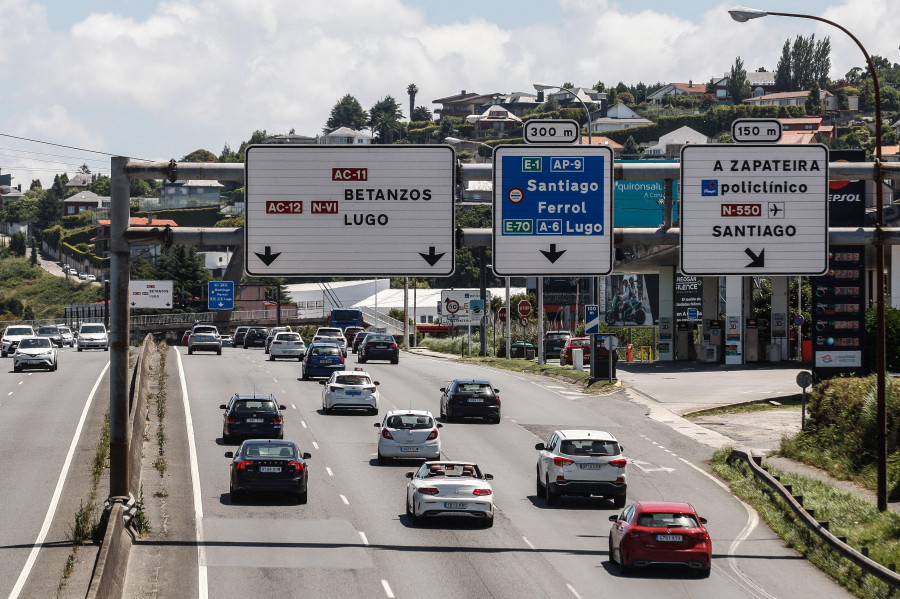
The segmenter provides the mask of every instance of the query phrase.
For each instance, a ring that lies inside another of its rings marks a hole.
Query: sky
[[[726,11],[737,4],[703,1],[519,0],[254,0],[0,0],[4,24],[0,44],[0,174],[12,173],[14,183],[26,190],[35,178],[49,188],[56,173],[74,175],[83,163],[94,173],[109,174],[111,154],[149,160],[178,159],[200,148],[219,155],[226,143],[235,149],[255,131],[320,135],[333,106],[348,92],[366,109],[390,94],[408,115],[407,85],[414,83],[419,89],[415,105],[438,108],[433,100],[467,91],[481,93],[533,92],[533,82],[591,87],[597,83],[705,82],[724,75],[740,56],[747,70],[775,69],[784,41],[799,35],[831,38],[831,79],[839,79],[854,66],[865,66],[863,55],[846,33],[812,20],[772,16],[743,23],[734,22]],[[862,41],[867,51],[900,63],[898,0],[779,0],[767,6],[745,1],[755,8],[819,16],[840,23]]]

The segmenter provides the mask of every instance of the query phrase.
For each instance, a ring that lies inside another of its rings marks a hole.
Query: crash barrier
[[[123,597],[125,576],[133,538],[128,526],[133,520],[135,503],[134,494],[139,493],[141,472],[144,431],[152,354],[156,349],[152,335],[146,335],[143,341],[132,374],[129,391],[129,416],[130,428],[128,457],[130,497],[110,498],[100,526],[105,526],[101,547],[95,565],[86,599],[117,599]]]
[[[766,469],[761,465],[762,459],[745,450],[733,449],[729,455],[728,461],[741,460],[747,463],[756,478],[762,481],[778,494],[805,525],[835,551],[858,566],[865,572],[879,579],[895,589],[900,589],[900,574],[869,558],[848,545],[841,538],[834,535],[828,529],[828,522],[820,522],[815,519],[813,510],[808,510],[802,506],[803,495],[794,496],[790,485],[782,485],[778,479],[768,473]]]

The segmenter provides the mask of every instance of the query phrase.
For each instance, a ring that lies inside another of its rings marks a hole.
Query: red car
[[[588,337],[570,337],[560,352],[560,365],[563,366],[573,363],[572,352],[572,348],[580,348],[583,352],[583,364],[591,363],[591,339]]]
[[[344,335],[347,343],[347,347],[352,347],[355,338],[358,333],[364,330],[363,327],[355,326],[348,326],[344,331]]]
[[[192,331],[190,330],[186,330],[183,335],[181,341],[181,345],[183,346],[187,346],[189,345],[188,341],[190,336],[191,336]]]
[[[609,516],[609,520],[613,523],[609,536],[609,561],[617,562],[622,575],[626,575],[635,567],[666,564],[676,564],[685,565],[695,570],[700,577],[708,577],[711,569],[712,544],[709,534],[705,527],[706,519],[699,516],[690,503],[652,501],[654,502],[631,502],[620,515]]]

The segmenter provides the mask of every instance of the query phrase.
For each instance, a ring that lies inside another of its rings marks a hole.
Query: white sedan
[[[331,414],[334,409],[364,409],[373,414],[377,414],[379,410],[379,395],[377,387],[380,383],[372,380],[370,373],[360,370],[350,371],[342,370],[333,372],[328,380],[321,380],[320,384],[324,386],[322,393],[322,409],[327,414]]]
[[[271,343],[268,349],[269,356],[269,360],[273,361],[277,358],[295,358],[301,362],[306,352],[306,346],[300,334],[295,332],[286,332],[282,331],[275,334]]]
[[[387,412],[382,422],[373,424],[379,431],[377,456],[379,465],[385,465],[391,458],[410,459],[423,459],[440,460],[441,444],[438,429],[442,427],[441,423],[436,423],[431,413],[424,410],[393,410]]]
[[[407,484],[406,505],[406,514],[412,518],[414,524],[419,524],[425,516],[461,516],[479,518],[485,527],[492,527],[494,518],[494,509],[492,488],[489,482],[494,477],[490,474],[483,474],[475,463],[446,461],[427,461],[417,471],[407,472],[406,476],[411,481]]]

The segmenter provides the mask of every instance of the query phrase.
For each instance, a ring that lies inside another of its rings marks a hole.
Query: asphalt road
[[[382,410],[398,407],[438,410],[439,387],[455,377],[488,377],[501,391],[504,418],[500,424],[446,423],[441,431],[443,453],[449,458],[472,460],[492,474],[497,514],[493,529],[458,520],[438,520],[415,528],[404,514],[405,474],[416,462],[377,466],[375,416],[323,414],[320,384],[299,380],[298,362],[268,362],[263,351],[226,348],[221,356],[203,353],[189,356],[179,347],[179,359],[170,359],[169,375],[178,378],[178,363],[183,364],[191,425],[184,430],[196,445],[195,480],[174,481],[197,518],[196,525],[171,531],[164,546],[182,549],[196,544],[198,550],[157,572],[143,571],[139,552],[132,554],[126,591],[128,597],[314,596],[323,597],[568,597],[698,598],[751,597],[759,599],[850,596],[784,543],[706,470],[711,447],[662,419],[650,417],[647,404],[635,400],[634,388],[597,396],[542,378],[403,353],[400,366],[372,362],[365,366],[381,384]],[[614,513],[611,503],[598,499],[564,499],[552,509],[535,496],[535,444],[558,428],[597,428],[615,433],[629,458],[629,499],[689,500],[708,521],[714,544],[713,573],[704,581],[679,568],[662,568],[623,578],[607,559],[608,516]],[[221,403],[235,392],[272,392],[287,408],[285,434],[312,454],[308,505],[297,505],[285,497],[259,497],[233,506],[228,491],[228,461],[221,438]]]

